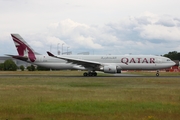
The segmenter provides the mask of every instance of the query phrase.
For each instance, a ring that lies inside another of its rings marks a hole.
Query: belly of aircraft
[[[155,70],[162,69],[170,67],[170,65],[166,64],[127,64],[129,65],[123,64],[125,65],[121,65],[121,68],[125,70]]]

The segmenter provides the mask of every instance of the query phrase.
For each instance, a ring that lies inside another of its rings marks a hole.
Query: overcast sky
[[[116,54],[120,55],[125,54],[142,54],[163,55],[171,51],[176,51],[180,52],[180,0],[87,0],[16,0],[0,0],[0,55],[9,54],[18,54],[10,35],[12,33],[18,33],[31,45],[34,50],[42,54],[46,54],[46,51],[50,51],[55,54],[57,54],[57,48],[62,52],[62,45],[64,42],[63,48],[63,52],[66,52],[68,47],[68,51],[72,51],[73,55],[82,52],[90,52],[90,54]]]

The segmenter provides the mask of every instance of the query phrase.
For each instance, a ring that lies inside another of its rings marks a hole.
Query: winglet
[[[47,51],[47,54],[52,57],[54,57],[54,56],[51,52]]]

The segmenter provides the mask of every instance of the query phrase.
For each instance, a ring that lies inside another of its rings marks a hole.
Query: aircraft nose
[[[177,64],[173,61],[172,60],[172,65],[176,65]]]

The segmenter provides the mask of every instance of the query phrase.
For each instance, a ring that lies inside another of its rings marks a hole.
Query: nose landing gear
[[[159,70],[157,70],[156,77],[159,77]]]

